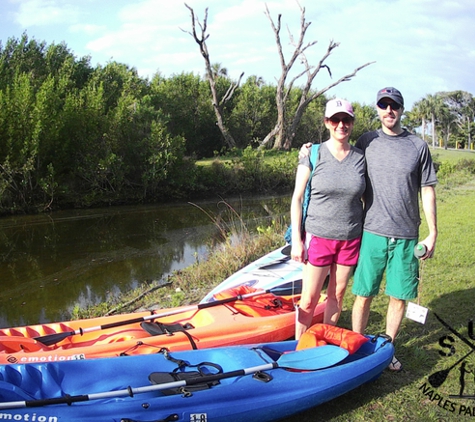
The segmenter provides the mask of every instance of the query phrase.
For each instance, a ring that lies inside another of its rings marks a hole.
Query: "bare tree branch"
[[[224,121],[224,111],[223,107],[226,102],[230,100],[239,85],[244,73],[241,74],[237,83],[232,83],[224,96],[219,101],[216,84],[216,81],[219,76],[213,70],[206,41],[210,35],[206,33],[207,29],[208,8],[205,9],[203,23],[196,17],[193,9],[185,3],[191,15],[191,25],[192,31],[184,31],[191,35],[200,48],[200,52],[205,62],[206,76],[208,80],[212,96],[212,104],[216,117],[218,126],[228,147],[232,148],[236,146],[236,143],[233,137],[229,131]],[[200,29],[200,33],[198,36],[196,25],[197,23]]]
[[[276,91],[277,120],[275,125],[261,143],[262,147],[274,140],[273,148],[282,149],[290,149],[294,140],[298,126],[306,109],[311,102],[332,88],[343,82],[349,81],[360,70],[374,62],[369,62],[357,68],[351,73],[342,77],[324,88],[312,94],[311,89],[315,78],[322,69],[326,69],[332,78],[332,73],[330,68],[325,62],[339,43],[330,41],[326,51],[316,66],[310,66],[306,56],[306,51],[315,45],[318,41],[311,41],[304,45],[305,36],[311,23],[305,20],[305,9],[297,2],[301,12],[300,19],[300,32],[297,41],[289,31],[290,42],[294,49],[288,62],[285,61],[280,34],[282,17],[280,13],[275,24],[266,3],[265,8],[265,14],[269,20],[274,33],[281,66],[281,75],[278,81]],[[308,77],[301,91],[300,102],[292,116],[288,116],[287,101],[295,83],[304,75]],[[289,75],[298,58],[304,69],[288,81]]]
[[[237,87],[239,87],[240,83],[241,80],[244,75],[244,72],[242,72],[237,82],[238,83],[232,83],[228,89],[226,93],[223,97],[220,103],[221,104],[223,104],[231,99]]]

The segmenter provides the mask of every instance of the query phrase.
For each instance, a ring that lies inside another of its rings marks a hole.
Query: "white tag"
[[[422,324],[426,324],[425,323],[427,317],[428,309],[409,301],[406,312],[406,317]]]

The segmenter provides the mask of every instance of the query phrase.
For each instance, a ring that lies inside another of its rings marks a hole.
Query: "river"
[[[260,225],[268,225],[273,218],[280,218],[289,211],[290,204],[290,194],[279,197],[258,197],[208,201],[204,202],[130,206],[83,210],[69,210],[40,215],[6,217],[0,218],[0,327],[16,326],[64,320],[69,319],[75,306],[84,307],[110,299],[143,283],[165,279],[172,272],[190,265],[199,259],[205,259],[209,250],[222,240],[219,227],[227,231],[244,225],[251,230]]]

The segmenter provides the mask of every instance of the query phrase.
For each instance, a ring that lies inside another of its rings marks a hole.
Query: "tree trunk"
[[[239,86],[243,73],[236,84],[232,83],[227,92],[221,100],[218,99],[216,84],[216,79],[218,76],[213,70],[210,59],[206,41],[210,34],[206,34],[207,24],[208,8],[205,9],[205,16],[202,25],[200,22],[195,16],[193,9],[185,3],[185,6],[190,10],[192,25],[192,32],[188,32],[199,46],[201,55],[204,59],[207,77],[209,83],[212,96],[212,103],[217,121],[217,125],[223,136],[226,145],[230,148],[236,147],[236,143],[233,137],[229,131],[224,121],[222,104],[223,104],[230,100],[236,88]],[[200,36],[197,35],[196,26],[196,22],[200,26],[201,32]]]

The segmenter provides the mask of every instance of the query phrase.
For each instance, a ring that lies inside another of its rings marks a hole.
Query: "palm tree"
[[[415,103],[410,113],[405,113],[410,115],[411,119],[415,122],[421,121],[422,139],[425,141],[427,117],[429,116],[427,104],[427,100],[423,99]]]
[[[439,95],[435,95],[429,94],[424,101],[425,103],[426,110],[428,114],[431,118],[432,140],[432,147],[435,148],[436,144],[436,125],[437,117],[443,105],[442,99]]]

